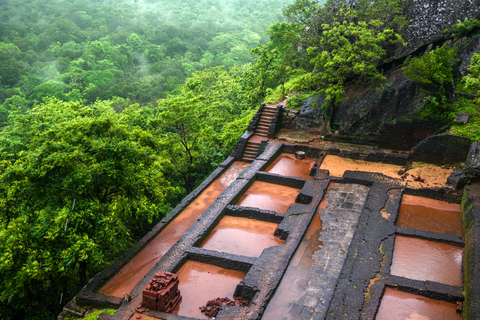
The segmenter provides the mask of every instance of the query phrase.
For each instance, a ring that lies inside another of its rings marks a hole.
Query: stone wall
[[[407,46],[398,49],[395,57],[398,58],[412,53],[422,47],[432,43],[447,40],[450,34],[443,32],[447,29],[451,29],[456,24],[467,19],[479,18],[480,14],[479,5],[477,0],[417,0],[410,1],[406,9],[406,15],[409,23],[406,31],[402,35]]]
[[[463,224],[464,228],[465,246],[464,269],[464,295],[465,299],[464,304],[464,314],[463,319],[480,319],[480,282],[477,280],[480,279],[480,198],[474,186],[466,186],[462,206]],[[477,183],[476,188],[479,187]]]
[[[408,157],[408,161],[419,161],[438,165],[459,163],[464,162],[470,149],[472,142],[469,138],[447,134],[442,134],[438,135],[433,135],[425,139],[412,149]]]

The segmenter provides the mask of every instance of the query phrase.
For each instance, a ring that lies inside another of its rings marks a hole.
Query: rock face
[[[472,142],[469,138],[446,134],[442,134],[438,135],[433,135],[423,140],[416,146],[412,149],[408,157],[408,161],[420,161],[440,165],[459,162],[463,162],[469,153],[472,143]]]
[[[325,125],[325,120],[323,114],[323,110],[322,106],[325,101],[325,95],[321,94],[316,96],[315,96],[308,99],[303,102],[300,108],[300,113],[296,120],[296,129],[301,130],[313,132],[314,131],[321,131]]]
[[[409,80],[403,73],[401,69],[397,68],[386,73],[387,81],[385,86],[378,88],[377,84],[371,85],[352,85],[347,87],[342,103],[337,106],[334,116],[334,121],[340,123],[339,131],[344,134],[355,135],[363,135],[378,134],[382,123],[393,120],[399,117],[413,114],[420,110],[425,104],[424,99],[425,95],[421,92],[420,85]],[[408,55],[420,49],[425,50],[429,45],[438,44],[449,39],[451,33],[444,33],[445,29],[452,29],[454,25],[466,19],[480,18],[480,10],[477,0],[410,0],[404,11],[409,21],[409,25],[403,35],[407,46],[399,48],[396,53],[391,55],[387,60],[403,59]],[[316,132],[322,131],[325,125],[324,113],[322,107],[325,102],[325,96],[321,94],[306,100],[301,106],[300,113],[296,118],[293,114],[289,117],[284,117],[284,124],[288,123],[297,130]],[[454,69],[454,75],[458,77],[466,75],[472,54],[480,52],[480,35],[470,40],[458,56],[459,60]],[[459,42],[464,43],[465,39]]]
[[[403,36],[407,46],[399,50],[396,55],[397,58],[407,55],[426,45],[447,39],[449,35],[443,32],[447,29],[451,29],[456,24],[467,19],[480,18],[480,12],[479,5],[477,0],[410,0],[407,6],[406,13],[409,23],[406,31]]]
[[[473,55],[480,52],[480,34],[471,39],[466,47],[458,54],[457,59],[459,59],[457,67],[454,71],[454,75],[457,77],[462,77],[467,74],[469,65],[470,65],[470,61]]]
[[[357,85],[347,88],[344,98],[344,102],[339,105],[335,114],[335,119],[340,122],[340,131],[344,133],[357,135],[362,134],[376,134],[384,121],[393,119],[397,117],[407,115],[415,112],[422,108],[424,104],[423,100],[425,96],[421,93],[419,84],[410,81],[399,68],[388,74],[386,84],[383,88],[376,89],[375,85],[362,86]]]

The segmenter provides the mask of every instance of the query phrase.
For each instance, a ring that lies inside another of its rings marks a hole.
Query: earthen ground
[[[399,175],[399,171],[405,168],[404,167],[397,165],[359,160],[355,160],[332,155],[327,155],[319,168],[329,170],[330,176],[342,177],[346,170],[355,171],[377,172],[393,178],[400,179],[403,173]],[[408,186],[413,188],[434,187],[445,187],[446,185],[447,179],[454,170],[428,164],[418,163],[413,163],[412,168],[407,171],[408,175],[404,181]],[[424,179],[424,183],[418,181],[414,181],[414,178],[419,176]]]

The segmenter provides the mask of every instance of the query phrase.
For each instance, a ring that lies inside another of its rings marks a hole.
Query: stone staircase
[[[257,125],[255,130],[255,134],[259,136],[262,136],[267,137],[269,128],[272,122],[272,118],[273,118],[276,112],[276,107],[269,107],[265,106],[262,111],[261,115],[257,123]]]
[[[241,160],[245,162],[253,162],[257,156],[258,150],[260,146],[260,143],[250,142],[247,141],[242,155],[242,159]]]

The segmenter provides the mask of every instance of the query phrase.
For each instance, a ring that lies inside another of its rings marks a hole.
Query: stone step
[[[243,157],[245,157],[256,158],[257,156],[257,152],[253,153],[245,153],[241,156]]]
[[[252,162],[256,159],[255,158],[247,157],[242,157],[241,161],[242,160],[244,162]]]
[[[274,118],[274,114],[266,113],[262,113],[260,116],[260,118]]]
[[[273,120],[273,118],[271,117],[260,117],[259,120],[259,122],[270,122],[270,124]]]
[[[256,135],[264,137],[262,136],[267,137],[268,137],[268,134],[267,133],[259,132],[257,133],[256,134]]]
[[[268,125],[268,127],[271,123],[272,122],[270,118],[270,120],[268,119],[260,119],[257,124],[257,125],[260,124]]]
[[[275,113],[277,109],[275,108],[264,107],[262,110],[262,114],[264,112]]]

